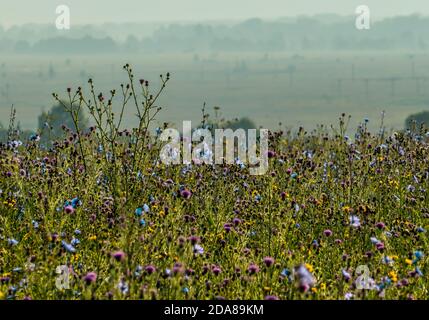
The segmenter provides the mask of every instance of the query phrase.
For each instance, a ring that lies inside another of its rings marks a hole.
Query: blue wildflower
[[[419,251],[415,251],[414,254],[415,258],[414,263],[415,263],[421,260],[424,256],[423,252]]]
[[[32,219],[32,224],[34,228],[34,229],[38,229],[39,225],[39,223],[37,221],[33,220]]]
[[[415,271],[419,276],[423,277],[423,274],[421,270],[419,269],[421,268],[416,267]]]
[[[141,207],[138,207],[135,211],[136,216],[140,216],[138,217],[142,216],[143,210]]]
[[[286,268],[282,270],[281,275],[285,277],[287,277],[291,274],[289,270]]]
[[[67,243],[66,241],[62,240],[62,245],[65,249],[67,252],[71,253],[75,253],[76,251],[76,250],[73,246],[73,245]]]
[[[14,246],[18,244],[20,242],[15,239],[11,238],[12,239],[8,239],[8,244],[12,246]]]
[[[419,227],[418,229],[417,227],[417,232],[421,233],[425,233],[426,231],[423,227]]]

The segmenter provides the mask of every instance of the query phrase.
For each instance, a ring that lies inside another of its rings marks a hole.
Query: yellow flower
[[[348,206],[344,206],[342,209],[344,213],[351,213],[352,212],[352,208]]]
[[[317,293],[317,288],[314,287],[311,289],[313,293]]]
[[[412,263],[412,260],[410,259],[405,259],[405,263],[409,265],[413,264]]]
[[[91,237],[90,235],[88,239],[91,241],[93,241],[97,239],[97,236],[95,235],[91,235]]]
[[[80,255],[76,253],[77,254],[72,255],[71,260],[73,262],[78,262],[78,261],[80,257]]]
[[[309,272],[313,272],[314,269],[313,269],[312,265],[311,265],[307,263],[306,262],[305,266]]]
[[[271,288],[269,287],[264,287],[264,291],[268,291],[267,292],[271,291]]]
[[[321,283],[320,288],[321,290],[325,290],[326,288],[326,283]]]
[[[393,282],[397,282],[398,280],[398,278],[396,272],[392,270],[393,271],[390,271],[388,275],[389,275],[389,276]]]

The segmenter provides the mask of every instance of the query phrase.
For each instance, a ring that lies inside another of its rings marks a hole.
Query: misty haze
[[[85,3],[78,1],[71,5],[71,30],[57,30],[55,26],[55,2],[40,5],[32,16],[16,4],[6,4],[0,20],[0,113],[2,126],[6,126],[11,105],[16,106],[21,127],[34,130],[37,126],[37,116],[43,111],[48,111],[54,103],[51,92],[61,92],[67,87],[85,86],[88,79],[93,77],[99,90],[104,92],[117,87],[124,79],[122,65],[128,62],[132,64],[137,76],[150,80],[156,86],[160,73],[171,72],[172,78],[169,87],[159,103],[169,111],[157,116],[158,123],[165,121],[177,123],[185,119],[196,121],[200,116],[201,107],[206,103],[207,108],[220,107],[220,116],[228,119],[248,117],[259,126],[296,128],[302,125],[313,129],[316,124],[329,124],[342,112],[350,113],[357,122],[364,118],[371,118],[371,126],[378,126],[381,112],[386,111],[385,125],[389,128],[401,129],[408,115],[428,109],[429,100],[428,89],[429,18],[423,15],[429,6],[419,1],[409,2],[407,6],[393,5],[387,10],[384,2],[368,2],[371,13],[371,30],[355,29],[357,1],[328,1],[308,6],[309,14],[303,15],[307,7],[290,2],[273,1],[265,7],[233,5],[223,17],[220,8],[205,4],[208,9],[197,20],[185,14],[186,8],[199,9],[195,2],[189,1],[177,9],[178,15],[174,18],[157,4],[149,5],[154,15],[144,14],[140,17],[131,11],[143,10],[143,6],[132,0],[124,11],[130,13],[129,22],[114,13],[119,6],[108,3],[98,8],[101,12],[92,19],[84,11]],[[125,111],[125,126],[133,126],[133,111]],[[94,9],[99,5],[91,3],[88,7]],[[409,15],[393,16],[406,11]],[[259,8],[262,18],[257,17]]]

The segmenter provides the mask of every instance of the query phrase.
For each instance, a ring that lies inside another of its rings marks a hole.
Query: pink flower
[[[328,230],[324,230],[324,234],[326,237],[330,237],[333,233],[331,230],[327,229]]]
[[[64,207],[64,209],[65,213],[69,214],[73,214],[75,211],[75,210],[72,205],[68,205]]]
[[[113,258],[117,261],[119,262],[124,260],[125,258],[125,253],[122,251],[115,251],[117,252],[112,253]]]
[[[97,274],[94,272],[90,272],[85,275],[84,280],[88,285],[95,282],[97,278]]]

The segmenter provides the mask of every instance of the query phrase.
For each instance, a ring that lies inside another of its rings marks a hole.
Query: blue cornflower
[[[29,138],[31,141],[40,141],[40,136],[37,134],[31,134]]]
[[[82,202],[78,199],[80,198],[75,197],[77,198],[73,198],[71,201],[71,205],[74,206],[72,207],[76,209],[78,207],[76,206],[81,206]]]
[[[422,277],[423,275],[422,270],[421,272],[420,268],[416,267],[415,271],[418,275]]]
[[[39,225],[39,223],[37,221],[33,220],[32,219],[32,224],[34,228],[34,229],[38,229]]]
[[[421,233],[425,233],[426,231],[423,227],[419,227],[418,229],[417,227],[417,232]]]
[[[143,210],[141,207],[138,207],[135,211],[136,216],[140,216],[138,217],[142,216]]]
[[[199,255],[204,253],[204,251],[203,247],[198,244],[195,244],[193,250],[195,255]]]
[[[286,268],[282,270],[281,275],[285,277],[287,277],[291,274],[289,270]]]
[[[419,251],[415,251],[414,254],[415,258],[416,257],[415,261],[417,261],[421,260],[424,256],[423,252]]]
[[[135,276],[138,276],[136,277],[140,276],[143,270],[143,267],[139,265],[136,267],[135,273],[134,271]]]
[[[62,245],[65,249],[67,252],[71,253],[75,253],[76,251],[76,250],[73,246],[73,245],[67,243],[66,241],[62,240]]]
[[[149,206],[146,204],[144,204],[143,207],[144,212],[148,213],[150,210]]]
[[[140,223],[140,225],[144,227],[145,225],[146,227],[146,221],[143,219],[141,219],[139,223]]]
[[[15,239],[11,238],[9,239],[8,240],[9,245],[14,246],[18,244],[20,242]]]

